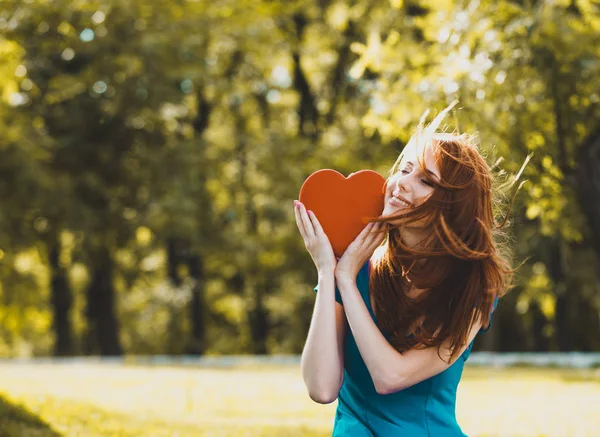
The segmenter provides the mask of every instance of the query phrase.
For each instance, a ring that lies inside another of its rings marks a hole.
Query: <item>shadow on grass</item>
[[[24,407],[10,401],[0,393],[0,437],[61,437],[61,435],[54,430],[45,422],[33,413],[28,410]]]
[[[64,436],[99,437],[135,437],[166,436],[191,437],[274,437],[327,437],[331,435],[331,431],[325,431],[301,424],[283,425],[261,425],[254,423],[245,423],[235,418],[208,418],[212,420],[190,420],[178,417],[162,418],[150,411],[141,410],[125,412],[100,408],[92,403],[65,399],[59,399],[48,396],[28,398],[27,405],[44,410],[44,416],[52,424],[59,422]],[[17,423],[42,423],[45,427],[36,432],[36,428],[33,424],[30,432],[26,427],[18,428],[12,433],[4,433],[3,410],[7,404],[14,408],[9,402],[4,404],[0,394],[0,437],[63,437],[29,412],[25,411],[29,419],[22,418],[22,409],[17,408],[19,416]]]

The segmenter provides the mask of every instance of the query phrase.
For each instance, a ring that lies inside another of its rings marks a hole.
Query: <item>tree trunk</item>
[[[190,274],[194,281],[194,285],[192,289],[192,294],[190,304],[191,335],[187,350],[187,354],[199,355],[203,354],[206,348],[205,339],[205,332],[206,306],[204,297],[205,295],[205,273],[203,256],[198,255],[192,255],[188,257],[188,266]]]
[[[189,319],[191,330],[185,350],[187,354],[198,355],[203,354],[207,348],[206,339],[206,322],[208,309],[205,300],[205,283],[206,285],[204,258],[197,247],[192,247],[188,241],[174,240],[175,247],[169,249],[172,253],[169,269],[170,276],[174,285],[181,285],[181,279],[177,274],[176,269],[180,262],[187,264],[189,273],[194,282],[189,303]],[[199,145],[198,154],[203,155],[205,150],[202,138],[204,133],[209,126],[211,116],[214,106],[206,97],[203,87],[199,85],[197,93],[197,116],[193,121],[193,126]],[[210,208],[210,197],[206,191],[206,172],[201,171],[199,177],[200,199],[204,200],[198,217],[200,240],[205,240],[204,236],[209,232],[208,227],[211,213]],[[238,66],[242,64],[241,60],[242,52],[236,51],[225,74],[232,78]],[[203,156],[204,165],[207,165],[205,160]]]
[[[550,346],[548,339],[544,333],[545,328],[547,323],[547,318],[541,310],[538,303],[534,301],[530,306],[529,311],[532,318],[533,351],[538,352],[549,352]]]
[[[580,204],[588,222],[591,233],[593,246],[598,259],[600,260],[600,220],[600,130],[598,130],[587,139],[579,149],[578,157],[577,180]]]
[[[318,123],[320,114],[316,104],[316,99],[310,87],[310,85],[301,65],[300,51],[299,47],[303,38],[305,29],[308,24],[308,20],[304,14],[299,13],[294,15],[293,20],[295,25],[296,41],[296,46],[292,53],[292,57],[294,69],[293,80],[293,86],[300,95],[299,103],[297,111],[299,123],[298,124],[298,136],[302,137],[309,138],[313,141],[317,141],[320,135]]]
[[[181,261],[179,242],[176,238],[167,238],[166,244],[167,260],[167,271],[168,277],[170,281],[174,287],[180,287],[182,284],[182,280],[179,275],[178,272],[179,265]]]
[[[169,355],[175,355],[184,353],[184,344],[181,340],[186,334],[184,330],[179,307],[175,305],[169,305],[169,320],[166,329],[166,334],[167,338],[165,346],[165,353]],[[182,242],[177,238],[171,237],[166,240],[166,252],[167,274],[169,281],[174,288],[179,288],[183,285],[183,281],[179,272],[179,266],[183,263],[181,251],[181,246]]]
[[[492,319],[492,326],[482,336],[480,333],[480,337],[474,346],[474,350],[479,351],[496,351],[498,350],[500,330],[499,327],[499,320],[497,320],[498,314],[494,313]]]
[[[59,235],[54,231],[50,237],[48,249],[49,264],[51,277],[50,281],[51,303],[53,313],[52,326],[55,336],[54,350],[53,351],[54,356],[68,356],[74,354],[72,339],[72,327],[70,313],[72,306],[72,294],[67,277],[66,271],[60,264],[60,253],[61,249]]]
[[[528,350],[528,346],[529,342],[527,330],[523,326],[522,316],[515,310],[517,298],[521,290],[516,288],[503,298],[505,305],[499,304],[493,314],[493,324],[491,329],[497,329],[501,334],[498,339],[497,347],[496,351],[501,352],[522,352]]]
[[[86,313],[88,326],[86,338],[85,352],[89,354],[99,354],[105,356],[119,356],[123,353],[119,338],[119,330],[115,312],[115,291],[113,282],[114,264],[110,250],[106,247],[101,247],[96,251],[92,252],[91,261],[91,280],[87,292],[87,298]]]
[[[549,254],[550,258],[548,263],[550,276],[553,280],[556,297],[555,312],[556,334],[557,345],[560,352],[571,351],[571,345],[569,327],[569,310],[566,286],[566,279],[563,267],[563,243],[560,237],[556,237],[551,244]]]
[[[268,314],[264,302],[264,284],[258,280],[260,268],[257,263],[259,240],[258,224],[259,218],[258,213],[253,201],[253,193],[249,183],[249,168],[248,150],[244,126],[245,120],[238,110],[234,110],[234,116],[236,121],[237,143],[236,151],[240,163],[239,180],[239,187],[245,198],[245,229],[248,243],[245,255],[245,260],[240,267],[241,274],[243,278],[247,320],[251,343],[250,348],[254,354],[267,354],[267,339],[269,332],[269,326],[267,322]]]
[[[255,283],[253,293],[252,294],[253,300],[248,311],[248,319],[251,337],[251,346],[253,354],[267,354],[267,338],[269,333],[268,312],[264,304],[264,295],[266,291],[261,283]]]

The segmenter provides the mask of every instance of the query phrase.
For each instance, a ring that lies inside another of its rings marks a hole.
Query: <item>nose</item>
[[[396,185],[397,189],[401,192],[408,193],[409,187],[409,185],[408,176],[402,175],[396,180]]]

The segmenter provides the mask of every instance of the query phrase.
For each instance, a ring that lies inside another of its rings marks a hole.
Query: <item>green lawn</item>
[[[308,398],[297,366],[244,367],[235,369],[203,369],[87,364],[55,365],[22,363],[0,364],[0,437],[94,437],[99,436],[122,437],[182,437],[213,436],[234,437],[283,436],[330,436],[335,405],[317,405]],[[467,367],[459,389],[457,415],[464,431],[470,436],[576,437],[597,436],[600,429],[600,370],[583,371],[548,369],[484,369]]]

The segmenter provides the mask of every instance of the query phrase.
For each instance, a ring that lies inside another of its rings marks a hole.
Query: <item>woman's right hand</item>
[[[312,211],[308,212],[303,204],[295,199],[294,204],[296,222],[305,244],[307,250],[311,256],[316,267],[319,272],[329,272],[334,273],[337,263],[331,244],[327,236],[324,232],[317,218]]]

